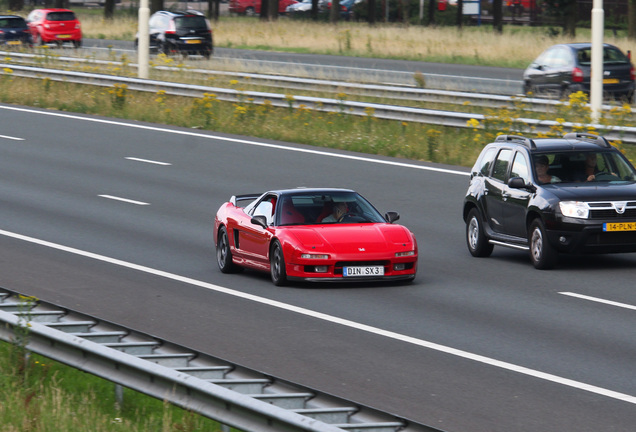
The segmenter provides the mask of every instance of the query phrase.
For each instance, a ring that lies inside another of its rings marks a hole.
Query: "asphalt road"
[[[522,92],[523,69],[489,67],[485,66],[435,63],[414,61],[350,57],[340,56],[290,53],[221,48],[216,47],[212,59],[207,61],[196,57],[188,61],[191,67],[212,69],[238,63],[245,70],[256,73],[282,73],[326,79],[369,82],[379,84],[416,85],[414,74],[419,72],[424,76],[426,88],[446,90],[469,91],[492,94],[514,95]],[[84,47],[88,50],[102,50],[127,52],[134,59],[135,51],[133,42],[92,39],[84,39]]]
[[[487,259],[472,258],[465,247],[461,205],[468,180],[465,169],[199,131],[0,105],[0,285],[152,334],[258,370],[452,432],[565,432],[632,431],[636,422],[636,293],[634,289],[635,254],[563,258],[556,271],[535,271],[525,253],[499,248]],[[306,286],[274,287],[267,276],[251,271],[236,275],[222,275],[214,262],[212,223],[215,210],[232,195],[292,186],[352,187],[371,200],[380,211],[398,210],[402,222],[415,232],[420,246],[419,274],[413,285]],[[257,295],[259,302],[238,297],[236,292]],[[304,307],[302,314],[281,306]],[[203,283],[183,282],[183,276]]]

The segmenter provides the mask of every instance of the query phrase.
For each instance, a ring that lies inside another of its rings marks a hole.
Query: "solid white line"
[[[559,294],[578,298],[596,302],[610,305],[628,309],[636,310],[636,306],[634,305],[626,304],[600,298],[585,295],[569,292],[560,292]]]
[[[0,135],[0,138],[4,138],[5,139],[21,141],[26,140],[23,138],[16,137],[10,136]]]
[[[132,157],[125,157],[125,159],[133,161],[141,162],[145,163],[161,165],[166,166],[172,165],[170,163],[162,162],[151,160],[144,159]]]
[[[206,139],[211,139],[281,150],[298,152],[318,155],[387,165],[430,171],[466,176],[471,174],[466,172],[427,166],[423,166],[393,161],[376,159],[358,156],[340,154],[317,150],[297,148],[242,139],[232,138],[201,133],[163,128],[151,126],[94,118],[85,117],[59,112],[46,112],[22,108],[4,106],[0,106],[0,109],[10,110],[50,116],[60,117],[84,121],[128,127],[172,134],[189,136]]]
[[[34,238],[11,232],[0,230],[0,234],[9,237],[74,254],[147,273],[157,276],[192,285],[285,310],[381,336],[397,340],[463,358],[559,384],[586,391],[629,403],[636,404],[636,396],[625,394],[565,378],[494,359],[427,341],[389,331],[296,306],[231,289],[205,282],[124,261]]]
[[[109,195],[97,195],[100,197],[108,199],[120,201],[137,205],[142,205],[146,206],[151,204],[147,203],[133,200]]]

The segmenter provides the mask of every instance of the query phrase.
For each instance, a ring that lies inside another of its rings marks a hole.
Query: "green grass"
[[[114,430],[125,432],[171,431],[188,432],[203,431],[210,432],[221,431],[221,426],[214,421],[129,389],[124,389],[122,406],[118,406],[115,396],[115,385],[110,382],[32,353],[25,361],[24,351],[16,345],[0,341],[0,429],[4,432],[73,432],[77,431],[110,432]]]
[[[291,107],[293,96],[288,96],[290,108],[275,108],[271,104],[255,105],[247,95],[235,103],[219,101],[215,94],[206,94],[199,98],[168,96],[165,92],[149,93],[131,91],[123,84],[108,88],[34,79],[14,77],[6,69],[0,77],[0,102],[135,120],[256,137],[371,154],[465,166],[471,166],[484,145],[500,134],[524,134],[530,137],[541,137],[529,126],[516,126],[512,119],[528,117],[527,108],[520,101],[514,109],[489,109],[484,111],[488,120],[484,122],[471,121],[468,129],[377,119],[370,108],[364,116],[350,115],[344,107],[340,112],[326,113],[303,105]],[[543,116],[561,122],[546,136],[560,136],[572,130],[563,127],[563,123],[571,121],[584,123],[576,131],[595,132],[584,125],[590,120],[585,95],[579,94],[572,97],[571,103]],[[615,107],[603,120],[608,124],[629,125],[634,121],[628,107]],[[632,161],[635,156],[635,147],[625,145],[624,151]],[[335,97],[344,101],[349,99],[348,95],[341,93]],[[238,84],[233,79],[226,86],[237,88]]]

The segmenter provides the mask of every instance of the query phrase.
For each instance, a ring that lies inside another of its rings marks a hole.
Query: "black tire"
[[[158,53],[168,56],[172,53],[171,52],[167,43],[159,43]]]
[[[523,87],[523,91],[524,95],[529,95],[527,94],[532,93],[534,96],[536,93],[536,91],[532,85],[528,82],[524,82]]]
[[[471,254],[475,257],[487,257],[491,255],[494,247],[489,241],[484,232],[479,212],[476,208],[470,210],[466,223],[466,239],[468,248]]]
[[[235,273],[241,269],[233,263],[229,240],[227,233],[226,228],[222,226],[218,232],[216,252],[217,259],[217,263],[222,273]]]
[[[75,49],[81,48],[82,44],[82,40],[80,39],[81,40],[77,40],[73,41],[73,45]]]
[[[283,252],[281,244],[275,240],[271,246],[270,261],[270,268],[271,278],[274,285],[278,286],[282,286],[287,283],[287,279],[285,265],[285,261]]]
[[[543,222],[539,219],[535,219],[530,226],[529,235],[530,257],[534,266],[536,269],[545,270],[554,268],[558,259],[558,253],[553,246],[549,244]]]
[[[255,9],[252,7],[248,7],[247,9],[246,7],[245,14],[247,16],[256,16]]]
[[[563,87],[560,91],[559,95],[559,99],[563,101],[568,101],[570,96],[573,92],[569,87]]]

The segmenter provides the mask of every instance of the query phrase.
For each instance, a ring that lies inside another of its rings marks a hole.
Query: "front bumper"
[[[563,222],[556,227],[547,229],[547,234],[549,242],[555,247],[557,251],[565,253],[623,253],[636,252],[636,231],[625,231],[605,232],[602,225],[606,222],[636,222],[635,220],[618,221],[614,220],[601,221],[597,220],[582,220],[580,221],[572,220],[572,222]]]
[[[414,278],[417,272],[417,255],[409,257],[369,261],[360,261],[304,260],[299,263],[286,264],[287,277],[290,279],[314,282],[349,282],[410,280]],[[354,276],[343,276],[343,268],[346,266],[384,266],[384,275]]]

